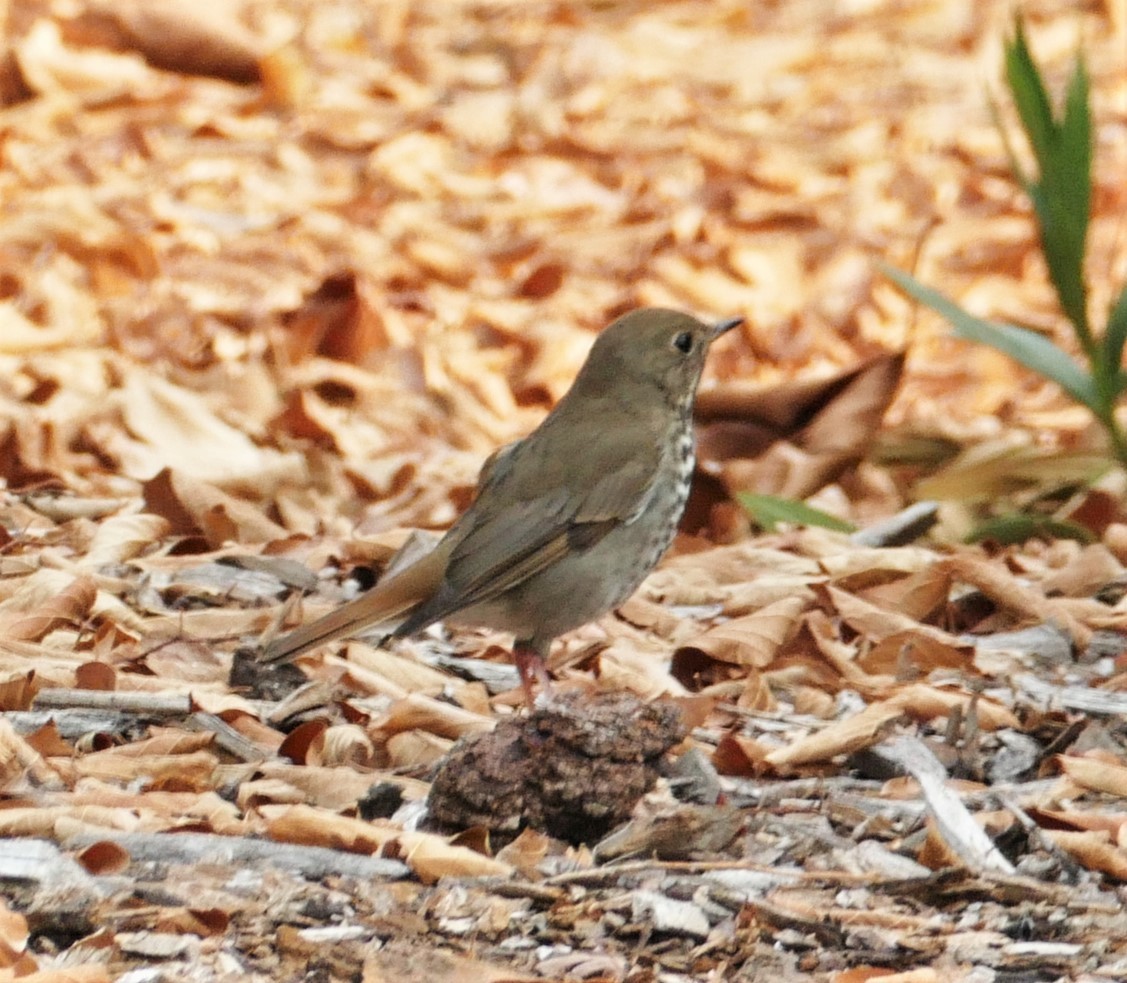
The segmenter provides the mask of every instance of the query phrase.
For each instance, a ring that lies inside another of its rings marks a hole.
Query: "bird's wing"
[[[497,597],[552,565],[573,550],[590,548],[620,523],[631,521],[643,512],[651,496],[658,462],[658,450],[631,448],[631,457],[623,462],[584,448],[585,463],[599,478],[584,489],[567,475],[574,462],[554,462],[532,474],[528,469],[528,458],[517,447],[495,460],[487,479],[482,482],[477,505],[503,500],[512,503],[502,510],[473,507],[450,533],[455,539],[442,586],[430,602],[423,605],[399,629],[407,634],[426,624]]]

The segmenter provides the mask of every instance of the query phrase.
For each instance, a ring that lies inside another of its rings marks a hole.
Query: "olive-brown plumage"
[[[676,310],[640,309],[618,319],[600,334],[570,390],[534,432],[497,452],[481,471],[476,499],[430,554],[335,611],[268,644],[261,657],[264,662],[288,660],[322,643],[384,625],[395,638],[409,635],[438,620],[495,628],[515,634],[514,654],[528,698],[534,677],[546,684],[544,661],[553,638],[602,615],[628,598],[660,559],[673,537],[687,498],[693,468],[692,405],[710,343],[743,320],[737,316],[711,326]]]

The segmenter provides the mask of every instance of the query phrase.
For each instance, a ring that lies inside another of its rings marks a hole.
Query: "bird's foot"
[[[518,672],[527,705],[531,708],[535,705],[535,695],[534,684],[538,683],[543,696],[550,697],[553,692],[553,686],[542,655],[534,648],[519,643],[514,646],[513,653],[514,662]]]

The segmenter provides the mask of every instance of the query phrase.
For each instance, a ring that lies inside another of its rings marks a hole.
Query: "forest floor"
[[[879,264],[908,269],[981,315],[1031,326],[1067,345],[1027,200],[1014,181],[989,103],[1013,126],[1000,70],[1014,4],[997,0],[586,3],[575,0],[250,0],[213,4],[35,0],[0,8],[0,633],[0,979],[50,980],[677,981],[1098,981],[1127,979],[1127,489],[1088,414],[996,352],[966,344],[891,287]],[[557,700],[525,709],[501,634],[437,628],[389,647],[351,639],[276,669],[253,661],[258,643],[368,587],[402,546],[417,549],[465,508],[487,455],[530,430],[569,386],[598,328],[645,304],[747,319],[712,351],[699,405],[701,467],[691,512],[669,557],[620,610],[559,640],[551,657]],[[1059,94],[1082,47],[1092,78],[1096,171],[1089,259],[1092,310],[1101,318],[1127,275],[1127,9],[1122,0],[1031,2],[1022,5],[1032,48]],[[733,497],[749,491],[803,499],[860,532],[788,525],[757,531]],[[1085,541],[1042,533],[1016,545],[964,541],[977,522],[1012,508],[1083,529]],[[540,748],[510,777],[470,738]],[[478,804],[436,826],[435,767],[446,762],[441,785]],[[565,792],[562,824],[537,799],[549,767]]]

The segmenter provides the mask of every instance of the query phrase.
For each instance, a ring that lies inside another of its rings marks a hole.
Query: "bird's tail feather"
[[[317,646],[385,624],[390,630],[436,589],[445,563],[444,558],[431,553],[399,573],[380,583],[360,596],[307,625],[302,626],[270,642],[259,655],[259,661],[272,663],[289,661]]]

